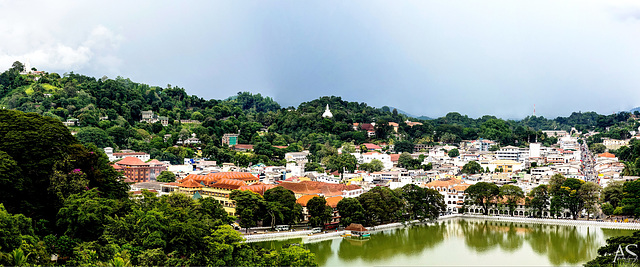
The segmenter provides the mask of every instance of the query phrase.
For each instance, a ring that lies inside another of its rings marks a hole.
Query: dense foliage
[[[89,266],[102,265],[119,266],[132,265],[149,266],[224,265],[237,266],[316,265],[314,255],[307,250],[299,247],[286,248],[279,251],[270,251],[243,243],[242,236],[229,225],[232,221],[219,202],[212,198],[195,200],[183,194],[174,194],[158,197],[146,190],[139,196],[128,195],[129,186],[121,181],[120,174],[111,167],[105,154],[92,145],[84,146],[78,143],[60,121],[32,113],[0,109],[0,182],[2,186],[0,194],[0,265],[58,265]],[[279,206],[275,209],[289,218],[300,213],[292,193],[275,190],[265,195],[271,200],[278,198]],[[57,262],[51,262],[52,253],[58,255]]]

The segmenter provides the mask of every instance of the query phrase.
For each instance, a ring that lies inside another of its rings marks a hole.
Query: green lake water
[[[604,245],[609,237],[623,235],[631,235],[633,230],[606,229],[592,226],[567,226],[485,221],[473,219],[452,219],[433,225],[422,225],[384,231],[375,233],[366,241],[338,238],[317,242],[302,244],[314,253],[320,266],[422,266],[426,265],[439,266],[447,265],[452,266],[519,266],[580,265],[594,258],[597,254],[597,249]],[[276,250],[287,243],[302,243],[302,238],[288,240],[260,242],[254,244]]]

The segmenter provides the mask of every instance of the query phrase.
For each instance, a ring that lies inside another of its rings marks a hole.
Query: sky
[[[95,77],[124,77],[136,82],[165,87],[169,84],[206,99],[223,99],[244,91],[270,96],[284,107],[292,106],[324,96],[339,96],[348,101],[364,102],[373,107],[392,106],[416,116],[440,117],[450,112],[457,112],[475,118],[488,114],[507,119],[520,119],[532,114],[535,106],[536,115],[551,118],[589,111],[608,114],[640,106],[640,1],[621,0],[593,1],[512,1],[475,0],[469,1],[356,1],[266,1],[80,1],[0,0],[0,72],[9,69],[14,61],[28,62],[39,70],[61,74],[71,71]]]

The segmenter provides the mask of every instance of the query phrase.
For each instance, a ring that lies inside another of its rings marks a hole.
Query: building
[[[299,182],[283,182],[279,185],[294,192],[297,199],[304,195],[312,195],[314,194],[326,197],[342,196],[345,197],[356,197],[365,192],[360,186],[354,185],[337,184],[327,183],[312,181],[303,181]]]
[[[230,147],[238,144],[238,134],[224,134],[222,138],[222,144],[225,144]]]
[[[169,122],[168,117],[164,116],[159,116],[149,109],[148,111],[142,111],[141,114],[142,120],[141,118],[140,122],[154,123],[160,121],[163,126],[167,126]]]
[[[113,153],[113,148],[109,147],[106,147],[103,149],[110,161],[114,161],[122,159],[126,157],[134,157],[139,159],[144,162],[149,161],[150,159],[150,155],[144,152],[136,152],[129,150],[123,150],[122,152],[118,153]]]
[[[607,138],[603,138],[603,144],[607,149],[612,150],[618,149],[623,146],[628,146],[629,142],[629,140],[620,140]]]
[[[121,160],[115,163],[114,169],[118,170],[123,171],[124,176],[131,182],[144,182],[155,181],[157,176],[163,171],[167,170],[167,167],[162,163],[155,159],[152,161],[146,163],[138,158],[134,157],[126,157]]]
[[[507,146],[502,148],[496,152],[496,158],[499,160],[510,160],[523,162],[528,160],[529,156],[529,149],[525,148],[520,148],[513,146]]]
[[[285,157],[284,157],[287,162],[291,162],[292,161],[298,163],[306,163],[308,162],[308,158],[307,157],[309,154],[309,152],[303,152],[291,152],[285,153]]]
[[[489,169],[494,172],[498,172],[511,173],[519,171],[524,169],[524,163],[515,161],[513,160],[495,160],[489,162]]]
[[[465,190],[471,185],[464,183],[464,180],[450,178],[450,179],[435,180],[424,185],[424,187],[438,191],[444,197],[444,201],[447,207],[447,212],[454,213],[459,213],[463,207],[466,195],[465,194]]]

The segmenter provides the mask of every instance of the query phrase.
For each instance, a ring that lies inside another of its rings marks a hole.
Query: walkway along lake
[[[360,266],[383,265],[391,266],[410,265],[446,265],[467,266],[488,265],[521,266],[580,265],[596,256],[598,248],[605,244],[606,239],[612,236],[631,235],[634,230],[626,229],[609,229],[604,226],[593,226],[594,222],[574,225],[551,224],[503,221],[499,218],[479,219],[481,218],[460,217],[446,218],[434,224],[417,225],[374,232],[369,240],[361,241],[329,236],[319,239],[300,238],[259,242],[255,244],[269,248],[278,248],[287,243],[301,243],[316,254],[318,263],[322,266]]]

